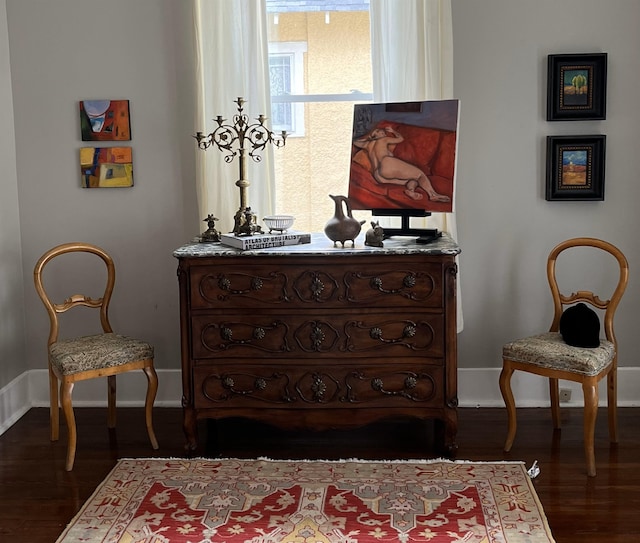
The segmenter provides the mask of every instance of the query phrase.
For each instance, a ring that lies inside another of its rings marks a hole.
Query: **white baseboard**
[[[49,383],[48,369],[26,371],[0,390],[0,436],[24,415],[31,407],[49,407]],[[144,392],[146,388],[146,378],[143,372],[131,372],[117,377],[117,405],[124,407],[135,407],[144,405]],[[155,406],[160,407],[180,407],[182,393],[181,370],[157,370],[159,383]],[[106,379],[94,379],[88,381],[76,383],[73,393],[73,403],[75,407],[106,407],[107,391]]]
[[[25,372],[16,378],[0,390],[0,436],[23,416],[32,406],[30,398],[29,379],[29,372]]]
[[[32,407],[49,407],[48,370],[28,370],[0,390],[0,435],[13,425]],[[485,368],[471,369],[463,368],[458,370],[458,394],[461,407],[504,407],[498,384],[500,368]],[[549,405],[547,380],[531,374],[515,372],[511,383],[518,407],[545,407]],[[159,386],[155,406],[160,407],[180,407],[182,393],[181,370],[158,370]],[[143,405],[146,378],[142,372],[132,372],[118,377],[118,406],[134,407]],[[623,407],[640,407],[640,367],[625,367],[618,370],[618,406]],[[73,396],[74,407],[97,407],[106,406],[106,380],[97,379],[75,384]],[[570,389],[572,400],[562,404],[570,407],[583,406],[581,389],[577,383],[563,381],[560,387]],[[606,405],[606,382],[602,381],[600,388],[600,406]]]
[[[481,368],[477,369],[458,369],[458,394],[461,407],[504,407],[498,383],[501,368]],[[516,371],[512,377],[511,384],[517,407],[546,407],[550,406],[548,380],[537,375]],[[640,367],[623,367],[618,369],[618,382],[617,386],[618,406],[623,407],[640,407]],[[581,387],[577,382],[561,381],[559,387],[571,390],[571,400],[561,404],[568,407],[580,407],[584,405]],[[600,382],[599,391],[599,406],[606,406],[606,378]]]

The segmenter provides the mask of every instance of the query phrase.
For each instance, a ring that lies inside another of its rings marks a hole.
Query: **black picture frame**
[[[605,161],[606,135],[581,135],[579,136],[547,136],[547,145],[546,201],[604,201]]]
[[[548,56],[547,121],[578,120],[606,120],[607,61],[607,53],[584,53],[582,54],[556,54]]]

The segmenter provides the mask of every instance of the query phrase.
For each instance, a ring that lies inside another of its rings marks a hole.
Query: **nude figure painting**
[[[354,110],[354,127],[350,170],[349,197],[353,209],[415,209],[448,212],[452,211],[456,161],[459,104],[457,100],[447,100],[400,104],[377,104],[355,105]]]

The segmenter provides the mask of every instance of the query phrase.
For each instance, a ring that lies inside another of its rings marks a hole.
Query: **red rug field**
[[[523,464],[514,462],[482,463],[438,461],[296,461],[217,459],[126,459],[119,462],[58,539],[58,543],[285,543],[384,543],[388,542],[471,543],[554,543],[544,513]]]

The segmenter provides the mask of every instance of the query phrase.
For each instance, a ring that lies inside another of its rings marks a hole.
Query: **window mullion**
[[[271,103],[297,103],[320,102],[371,102],[373,99],[373,94],[369,93],[353,92],[354,93],[334,94],[291,94],[271,95]]]

